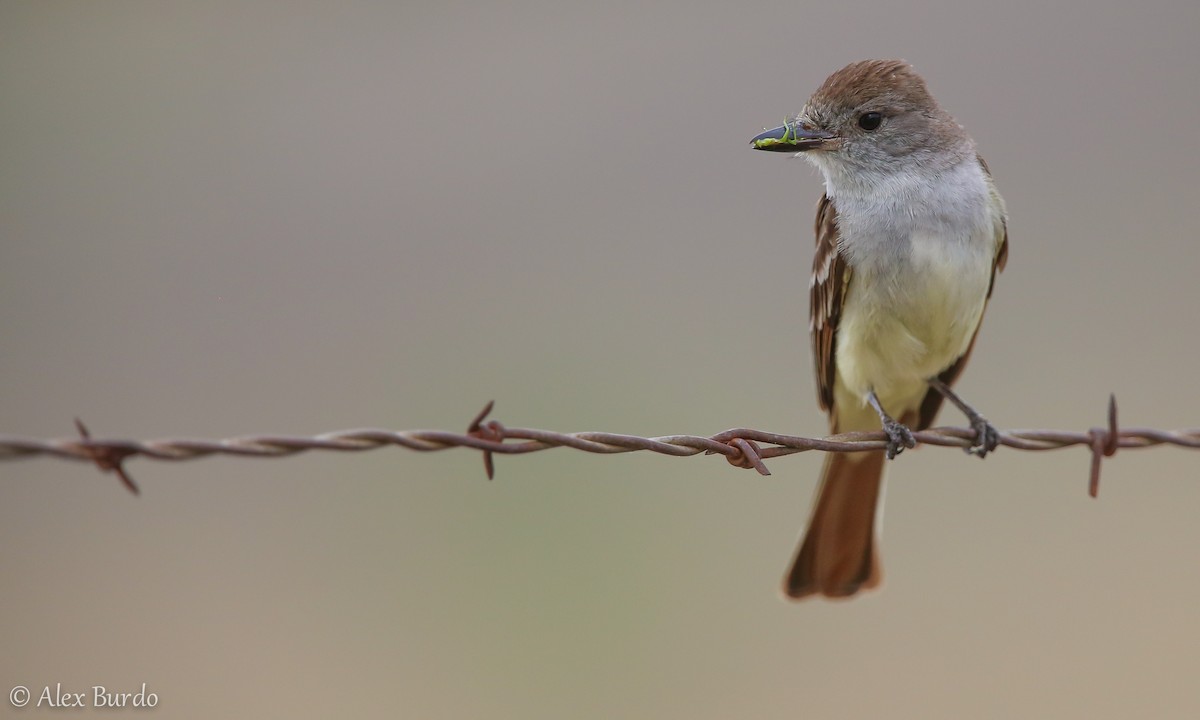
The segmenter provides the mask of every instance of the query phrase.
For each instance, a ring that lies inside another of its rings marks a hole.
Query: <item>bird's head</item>
[[[955,120],[941,108],[930,94],[923,79],[903,60],[868,60],[850,64],[829,76],[813,94],[800,113],[780,127],[760,133],[750,143],[756,149],[802,155],[822,170],[826,177],[897,172],[921,165],[937,164],[973,153],[969,138]]]

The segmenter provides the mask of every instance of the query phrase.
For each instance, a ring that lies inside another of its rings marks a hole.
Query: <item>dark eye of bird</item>
[[[863,129],[867,131],[872,131],[877,129],[881,124],[883,117],[881,113],[877,112],[865,112],[858,117],[858,125]]]

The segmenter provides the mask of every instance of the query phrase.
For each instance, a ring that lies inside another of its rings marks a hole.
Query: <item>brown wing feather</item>
[[[997,274],[1003,270],[1006,264],[1008,251],[1007,221],[1002,215],[1000,232],[997,237],[996,252],[987,297],[990,301]],[[924,397],[919,412],[919,419],[914,429],[921,430],[930,428],[940,408],[943,398],[941,394],[931,388]],[[979,328],[977,327],[970,344],[965,352],[948,368],[938,375],[938,379],[949,386],[953,384],[962,372],[970,356],[977,338]],[[990,170],[982,157],[977,157],[985,173],[991,178]],[[986,301],[983,311],[986,312]]]
[[[834,407],[834,386],[836,374],[835,357],[836,333],[843,301],[850,277],[849,266],[845,263],[838,250],[837,211],[826,194],[818,202],[815,225],[816,249],[810,285],[810,328],[819,401],[821,408],[832,414]]]

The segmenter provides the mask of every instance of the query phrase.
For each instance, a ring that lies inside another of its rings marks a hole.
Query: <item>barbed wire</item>
[[[48,440],[0,434],[0,460],[44,456],[95,463],[102,471],[115,473],[128,490],[137,495],[139,490],[123,467],[124,461],[137,456],[160,460],[181,461],[216,455],[268,458],[285,457],[312,450],[363,451],[394,446],[425,452],[460,447],[481,450],[488,479],[494,478],[494,454],[516,455],[562,447],[588,452],[610,454],[644,451],[679,457],[703,454],[722,454],[730,464],[770,475],[763,460],[813,450],[829,452],[862,452],[887,448],[887,436],[883,431],[843,433],[822,438],[800,437],[744,428],[730,429],[712,436],[676,435],[648,437],[601,432],[563,433],[536,429],[508,427],[496,420],[487,419],[495,403],[489,402],[462,433],[437,430],[394,431],[370,428],[345,430],[312,436],[259,435],[217,440],[193,439],[166,439],[143,441],[94,439],[81,420],[75,420],[79,438]],[[1101,460],[1122,448],[1142,448],[1166,444],[1200,450],[1200,428],[1167,431],[1142,428],[1118,429],[1116,397],[1109,397],[1107,425],[1080,432],[1040,429],[1001,431],[1000,445],[1017,450],[1040,451],[1083,445],[1090,449],[1092,460],[1088,486],[1091,497],[1098,495]],[[939,427],[912,433],[918,444],[967,448],[975,442],[975,431],[969,428]]]

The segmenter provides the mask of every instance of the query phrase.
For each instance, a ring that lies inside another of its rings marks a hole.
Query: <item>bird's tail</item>
[[[789,598],[798,600],[817,593],[831,598],[845,598],[878,585],[882,578],[876,546],[876,514],[882,490],[885,456],[883,450],[857,453],[827,453],[823,469],[818,496],[805,534],[785,580],[784,591]]]

